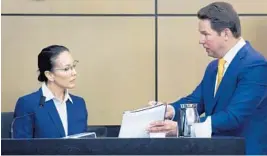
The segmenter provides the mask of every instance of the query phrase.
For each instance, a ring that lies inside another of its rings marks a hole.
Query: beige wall
[[[1,105],[2,111],[13,111],[17,98],[38,89],[40,85],[37,81],[37,55],[43,47],[52,44],[61,44],[66,46],[70,49],[73,56],[80,61],[77,68],[79,75],[77,81],[77,87],[71,92],[84,98],[87,104],[89,115],[89,124],[96,125],[120,124],[122,112],[129,109],[133,109],[143,106],[150,100],[155,99],[155,23],[154,16],[92,16],[88,14],[154,14],[154,0],[92,0],[88,1],[80,0],[44,0],[40,1],[32,0],[2,0],[2,13],[7,14],[14,13],[21,14],[83,14],[83,16],[6,16],[2,16],[2,47],[1,51],[2,73],[2,96]],[[205,52],[198,43],[197,18],[193,16],[183,16],[182,14],[195,14],[198,9],[212,1],[208,0],[199,1],[195,0],[181,1],[173,0],[158,0],[158,9],[160,14],[181,14],[177,16],[159,16],[158,23],[158,94],[159,100],[171,102],[175,100],[180,96],[190,93],[201,80],[206,66],[211,59],[207,57]],[[243,37],[251,42],[253,46],[267,56],[267,47],[264,39],[267,34],[267,15],[262,16],[241,16]],[[246,0],[232,0],[231,2],[239,13],[250,14],[266,14],[267,3],[263,0],[254,1]]]
[[[238,13],[243,14],[251,13],[258,14],[267,13],[267,1],[265,0],[158,0],[159,9],[159,13],[162,14],[166,13],[169,14],[196,14],[197,11],[202,7],[211,3],[215,1],[223,1],[231,3],[238,12]]]
[[[2,0],[2,13],[51,13],[68,14],[73,13],[73,14],[77,13],[84,14],[99,14],[108,13],[106,14],[115,13],[120,13],[127,14],[134,13],[132,14],[143,13],[154,13],[154,0],[18,0]]]
[[[123,110],[132,109],[146,104],[149,99],[154,99],[154,55],[154,34],[153,19],[149,18],[121,17],[42,17],[3,17],[2,18],[2,102],[2,111],[12,111],[17,98],[22,95],[37,89],[39,85],[37,81],[37,56],[43,46],[54,44],[59,44],[66,45],[71,51],[75,59],[80,61],[77,67],[78,76],[76,89],[72,92],[85,98],[88,107],[90,124],[119,124]]]

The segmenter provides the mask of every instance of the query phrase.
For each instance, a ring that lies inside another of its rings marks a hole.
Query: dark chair
[[[104,126],[94,126],[88,125],[87,130],[87,132],[95,132],[97,137],[106,137],[107,135],[107,128]]]
[[[107,134],[106,137],[118,137],[120,129],[120,125],[107,125],[105,126],[107,130]]]
[[[118,137],[120,129],[120,125],[108,125],[94,126],[88,125],[87,130],[89,132],[95,132],[97,137]]]
[[[1,112],[1,138],[10,138],[11,134],[11,124],[13,120],[14,113],[12,112]]]

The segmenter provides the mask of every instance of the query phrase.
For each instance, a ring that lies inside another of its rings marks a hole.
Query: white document
[[[160,105],[157,105],[144,108],[132,111],[130,111],[124,112],[123,116],[120,130],[119,134],[119,138],[149,138],[149,133],[145,130],[148,128],[149,124],[155,121],[164,120],[164,118],[166,110],[166,105],[162,105],[164,104]]]
[[[86,132],[82,133],[71,135],[64,137],[64,139],[80,139],[83,138],[81,139],[90,138],[96,138],[96,133],[94,132]]]

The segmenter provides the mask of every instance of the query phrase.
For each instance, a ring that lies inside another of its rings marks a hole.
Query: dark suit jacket
[[[60,118],[56,108],[52,99],[44,103],[44,105],[40,107],[40,100],[42,95],[42,91],[40,88],[38,91],[25,96],[19,98],[16,105],[14,117],[17,117],[13,125],[13,130],[14,130],[13,134],[14,138],[56,138],[65,137],[64,129]],[[87,127],[87,111],[85,101],[80,97],[69,94],[72,99],[73,103],[71,103],[68,99],[66,103],[67,105],[68,131],[68,135],[70,135],[85,132]]]
[[[206,113],[206,116],[211,116],[212,124],[212,130],[213,136],[231,136],[244,137],[246,141],[246,150],[247,154],[267,154],[267,78],[267,64],[265,58],[253,49],[249,43],[247,42],[245,46],[239,51],[230,64],[214,97],[214,90],[216,79],[218,60],[215,60],[210,63],[206,69],[204,77],[198,87],[190,95],[179,100],[173,104],[177,113],[176,118],[177,120],[179,114],[180,103],[198,103],[198,110],[199,114]]]

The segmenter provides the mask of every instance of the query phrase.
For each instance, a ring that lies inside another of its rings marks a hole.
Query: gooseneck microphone
[[[20,116],[14,118],[11,124],[11,131],[10,129],[11,134],[11,138],[14,138],[14,130],[12,129],[14,129],[13,125],[14,127],[15,122],[19,119],[26,117],[31,116],[35,114],[35,112],[31,112],[33,113],[30,113]],[[42,108],[44,107],[44,102],[45,104],[46,97],[42,95],[39,102],[39,107]]]
[[[11,138],[14,138],[14,130],[13,132],[14,127],[13,126],[15,122],[19,119],[29,116],[30,116],[35,114],[35,112],[27,114],[26,114],[22,116],[15,117],[12,122],[11,125]]]

